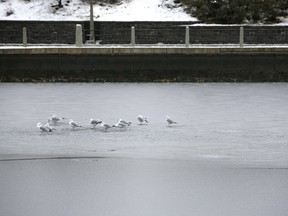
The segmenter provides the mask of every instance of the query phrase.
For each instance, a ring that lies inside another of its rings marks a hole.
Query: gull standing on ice
[[[74,131],[74,128],[79,127],[83,127],[77,123],[71,119],[70,119],[69,123],[72,127]]]
[[[112,126],[106,123],[103,122],[99,125],[102,127],[106,130],[110,128],[112,128]]]
[[[126,127],[126,125],[118,121],[116,124],[112,125],[112,127],[122,128]]]
[[[66,119],[64,117],[60,117],[54,114],[52,114],[48,120],[48,122],[53,122],[54,124],[60,121],[61,120]]]
[[[121,120],[120,118],[118,122],[126,126],[129,126],[133,123],[129,121],[128,122],[122,119]]]
[[[148,123],[147,117],[141,116],[143,115],[138,115],[137,119],[140,123],[140,124],[144,123]]]
[[[54,130],[57,130],[51,126],[50,125],[48,121],[44,126],[50,130],[50,132]]]
[[[37,123],[37,128],[41,130],[43,132],[52,132],[52,129],[50,129],[41,123],[39,123],[41,122]]]
[[[119,121],[114,125],[111,126],[113,127],[124,128],[129,126],[133,123],[129,122],[125,121],[126,120],[119,119]]]
[[[102,123],[102,120],[98,119],[97,120],[93,119],[90,119],[90,124],[94,127],[98,126],[97,125]]]
[[[178,123],[177,122],[173,120],[168,116],[166,116],[166,119],[169,125],[174,124]]]

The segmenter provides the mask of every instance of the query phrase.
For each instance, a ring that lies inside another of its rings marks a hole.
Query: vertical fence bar
[[[240,47],[243,47],[244,41],[244,31],[243,27],[240,27],[240,38],[239,39],[240,43]]]
[[[185,35],[185,47],[188,48],[189,47],[190,39],[189,30],[189,26],[186,26]]]
[[[27,28],[25,27],[23,27],[23,46],[26,47],[27,45]]]
[[[83,43],[82,34],[82,25],[78,24],[76,24],[76,34],[75,41],[76,39],[75,43],[77,47],[82,47]]]
[[[131,46],[135,46],[135,28],[133,25],[131,28]]]

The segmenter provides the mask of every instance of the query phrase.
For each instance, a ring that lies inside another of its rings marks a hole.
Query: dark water
[[[0,86],[0,209],[3,216],[19,215],[24,216],[60,216],[67,215],[76,216],[105,215],[109,216],[130,215],[147,216],[192,216],[245,216],[249,215],[274,216],[282,216],[288,213],[288,196],[288,113],[288,87],[287,83],[263,84],[93,84],[2,84]],[[73,131],[66,120],[55,126],[56,131],[50,134],[41,133],[35,125],[39,122],[46,122],[52,113],[73,119],[84,126]],[[107,123],[114,124],[120,118],[133,122],[131,127],[123,130],[114,128],[110,130],[92,129],[89,123],[90,118],[100,118]],[[149,116],[149,125],[139,125],[136,119],[139,114]],[[178,122],[175,126],[167,127],[166,114]]]

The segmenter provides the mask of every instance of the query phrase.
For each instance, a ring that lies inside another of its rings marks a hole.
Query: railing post
[[[243,27],[240,27],[240,38],[239,39],[240,43],[240,47],[243,47],[244,41],[244,31]]]
[[[23,27],[23,46],[26,47],[27,45],[27,28],[25,27]]]
[[[76,34],[75,41],[76,39],[75,43],[77,47],[82,47],[83,43],[82,38],[82,25],[78,24],[76,24]]]
[[[189,47],[190,39],[189,30],[189,26],[186,26],[185,37],[185,47],[188,48]]]
[[[95,43],[95,39],[94,24],[94,17],[93,8],[93,4],[92,0],[90,0],[90,31],[89,40],[91,43]]]
[[[135,46],[135,28],[133,25],[131,28],[131,46]]]

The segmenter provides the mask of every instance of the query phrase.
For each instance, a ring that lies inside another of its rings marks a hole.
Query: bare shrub
[[[6,15],[7,17],[15,13],[15,11],[11,8],[7,8],[6,11]]]

